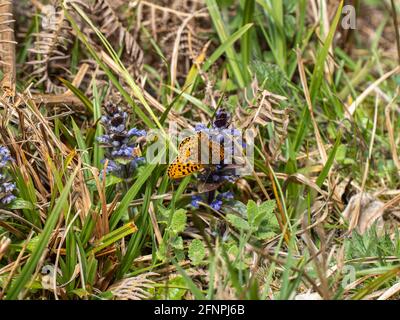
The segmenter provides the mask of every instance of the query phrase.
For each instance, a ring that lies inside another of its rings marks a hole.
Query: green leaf
[[[197,265],[201,263],[203,260],[206,254],[204,245],[202,241],[198,239],[194,239],[190,244],[188,253],[189,257],[192,262],[193,265]]]
[[[34,206],[32,203],[32,202],[25,200],[21,198],[16,198],[16,199],[12,201],[12,203],[7,207],[12,210],[25,209],[30,210],[34,210]]]
[[[318,52],[316,61],[311,81],[310,88],[310,94],[312,103],[314,103],[317,96],[318,92],[320,92],[321,83],[323,78],[325,64],[328,56],[330,47],[334,38],[336,29],[341,17],[343,4],[343,0],[339,4],[336,14],[330,27],[330,29],[323,45]]]
[[[244,25],[233,34],[227,38],[226,39],[212,54],[207,60],[204,64],[203,68],[201,68],[205,71],[206,71],[213,65],[224,52],[228,52],[232,45],[250,29],[253,25],[252,23],[247,23],[249,24]]]
[[[276,204],[275,200],[269,200],[265,202],[264,202],[259,206],[257,215],[254,222],[258,227],[262,222],[263,220],[267,220],[270,224],[274,224],[278,225],[274,212],[276,205]]]
[[[316,183],[320,188],[328,175],[331,168],[335,159],[338,148],[340,146],[341,136],[342,136],[340,131],[339,133],[334,146],[331,152],[330,153],[326,163],[316,181]]]
[[[72,290],[69,292],[77,296],[82,299],[82,298],[87,297],[90,293],[86,290],[82,288],[79,288]]]
[[[236,244],[232,244],[229,248],[227,252],[228,256],[233,257],[233,259],[231,262],[233,267],[237,268],[239,270],[244,270],[248,268],[251,262],[251,259],[246,258],[243,251],[239,250],[238,246]]]
[[[141,189],[143,185],[149,178],[153,171],[157,166],[153,164],[149,164],[144,167],[134,184],[133,184],[125,194],[119,205],[114,212],[110,220],[110,229],[113,230],[117,225],[123,216],[127,211],[131,202],[136,196]],[[161,159],[162,153],[160,153],[152,162],[157,163]]]
[[[176,261],[172,260],[172,262],[177,270],[182,276],[184,279],[186,284],[194,296],[196,300],[205,300],[205,298],[202,292],[196,285],[192,280],[186,273],[185,271]]]
[[[58,78],[75,96],[79,98],[86,108],[93,114],[93,106],[91,102],[84,94],[80,89],[75,87],[72,83],[67,80],[62,78]]]
[[[217,4],[216,0],[205,0],[212,20],[221,42],[223,44],[227,43],[230,38],[226,27],[225,26]],[[245,86],[244,78],[243,77],[242,70],[239,66],[237,62],[237,54],[232,46],[227,46],[225,50],[232,72],[240,88]],[[247,24],[238,30],[242,30],[245,28],[249,28],[253,24]]]
[[[250,226],[248,222],[245,220],[235,215],[231,214],[227,214],[227,219],[232,225],[240,230],[242,230],[246,231],[250,230]]]
[[[159,260],[164,261],[166,260],[167,248],[164,242],[162,242],[159,246],[158,250],[157,251],[156,255]]]
[[[274,238],[272,237],[276,236],[276,233],[272,231],[260,231],[255,234],[255,237],[260,240],[264,240]]]
[[[122,178],[114,176],[115,175],[109,174],[106,176],[105,183],[105,187],[107,188],[114,185],[118,184],[124,181]],[[93,190],[97,190],[96,187],[96,183],[94,180],[90,180],[87,182],[87,186],[91,188],[93,188]]]
[[[137,231],[137,227],[131,222],[128,223],[108,233],[96,242],[95,242],[93,247],[87,254],[88,256],[89,254],[98,252],[118,241],[123,238]]]
[[[257,205],[253,200],[249,200],[247,206],[247,215],[248,223],[251,225],[253,225],[255,219],[258,214],[258,209]]]
[[[187,217],[186,214],[186,210],[182,209],[178,209],[173,215],[170,227],[170,230],[176,234],[183,232],[186,226]]]
[[[184,246],[183,245],[183,240],[181,236],[176,237],[172,242],[171,245],[176,249],[178,249],[183,250]]]
[[[241,46],[242,64],[243,66],[247,66],[249,64],[251,52],[251,49],[254,48],[255,43],[251,43],[251,33],[245,33],[241,39]],[[242,25],[244,26],[249,23],[253,22],[253,17],[255,6],[255,0],[245,0]],[[248,83],[250,76],[248,72],[248,70],[244,70],[243,73],[244,78],[246,81],[246,83]]]
[[[185,253],[183,249],[174,249],[175,258],[176,258],[178,262],[180,262],[184,261],[186,257],[185,258]]]
[[[15,300],[22,291],[24,287],[29,281],[47,245],[53,231],[62,212],[63,208],[68,205],[68,197],[73,181],[78,171],[78,167],[68,180],[55,204],[48,217],[42,233],[39,235],[39,239],[37,244],[34,249],[29,259],[23,267],[21,272],[12,285],[6,297],[7,300]]]
[[[26,250],[29,252],[33,252],[37,246],[38,243],[40,238],[38,237],[40,236],[34,236],[36,237],[32,237],[28,244],[26,246]],[[21,246],[22,248],[22,245]]]
[[[180,287],[185,287],[186,283],[184,278],[182,276],[178,276],[168,281],[168,284],[164,287],[158,289],[158,294],[157,294],[159,299],[174,300],[181,300],[187,291],[187,289],[179,288]]]

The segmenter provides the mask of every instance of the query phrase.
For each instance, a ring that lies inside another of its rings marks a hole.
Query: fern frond
[[[109,41],[114,42],[120,47],[123,47],[124,53],[129,61],[129,67],[134,66],[136,72],[142,69],[143,61],[143,51],[136,40],[134,35],[124,26],[111,3],[107,0],[96,0],[92,8],[93,19],[99,24],[99,28]]]
[[[193,1],[187,0],[175,1],[161,0],[155,1],[131,1],[129,6],[135,9],[136,17],[136,33],[143,27],[150,31],[151,35],[158,43],[161,50],[168,61],[172,60],[174,54],[177,54],[176,61],[177,68],[176,73],[177,76],[181,75],[185,76],[188,72],[192,64],[194,59],[198,56],[208,40],[208,37],[202,37],[201,35],[212,30],[209,16],[206,10],[199,11],[206,8],[204,1]],[[160,74],[165,74],[162,61],[158,70]],[[177,37],[179,38],[178,50],[174,50]],[[181,30],[183,22],[186,26]]]
[[[45,88],[45,92],[58,94],[64,92],[65,88],[57,83],[56,78],[58,76],[68,77],[70,75],[69,64],[70,55],[69,51],[73,42],[72,37],[71,28],[68,21],[66,20],[64,12],[61,7],[57,8],[49,5],[41,7],[42,28],[39,33],[34,34],[35,40],[34,47],[29,49],[31,57],[27,64],[33,67],[32,76],[37,79],[34,86],[37,87],[44,83]]]
[[[146,289],[150,289],[154,287],[154,281],[147,278],[158,275],[157,273],[149,272],[135,277],[127,278],[123,279],[109,287],[108,291],[111,291],[115,298],[119,300],[142,300],[151,298],[152,294]]]
[[[1,87],[5,90],[7,95],[11,96],[15,96],[16,71],[15,62],[15,45],[16,45],[14,33],[13,7],[12,1],[2,0],[0,2],[0,65],[2,69],[3,74],[3,78],[1,81]]]
[[[253,89],[255,98],[254,103],[248,100],[248,110],[241,108],[237,108],[236,116],[239,121],[238,125],[242,128],[247,129],[253,128],[257,125],[261,126],[265,126],[268,124],[272,124],[272,136],[270,136],[268,147],[269,154],[271,161],[275,161],[279,156],[281,147],[287,136],[289,120],[290,120],[289,115],[290,109],[280,105],[282,101],[286,100],[285,97],[272,93],[267,90],[262,90],[258,88],[257,83],[253,83]]]

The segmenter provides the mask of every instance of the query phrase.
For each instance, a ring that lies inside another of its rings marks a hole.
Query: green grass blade
[[[249,29],[253,26],[253,23],[248,23],[242,27],[234,33],[225,39],[221,44],[211,55],[205,62],[202,69],[206,71],[213,65],[224,52],[228,53],[230,49],[233,49],[232,46],[235,42],[243,36],[247,34],[248,34]]]
[[[332,167],[339,145],[340,147],[341,137],[341,132],[339,132],[333,148],[329,155],[329,156],[326,163],[316,181],[316,184],[320,187],[321,187],[329,172],[331,167]]]
[[[201,291],[195,284],[192,280],[186,273],[182,267],[175,261],[172,261],[178,272],[181,274],[185,281],[189,289],[197,300],[207,300]]]
[[[224,25],[223,20],[218,7],[216,0],[205,0],[212,20],[218,35],[221,43],[225,43],[228,40],[229,36],[225,26]],[[233,48],[229,46],[226,49],[226,54],[229,61],[229,64],[232,70],[232,72],[236,80],[239,87],[244,87],[245,83],[241,69],[237,62],[237,54]]]
[[[162,159],[163,154],[161,151],[160,153],[153,161],[153,162],[145,166],[138,177],[134,184],[130,187],[114,212],[110,220],[110,229],[113,230],[121,219],[124,214],[126,213],[131,202],[135,197],[138,193],[144,184],[148,179],[151,175],[154,170],[157,166],[155,163],[159,163],[159,160]]]
[[[29,259],[22,269],[20,274],[13,283],[11,287],[6,296],[6,300],[14,300],[18,298],[19,293],[21,293],[24,287],[29,281],[47,245],[51,235],[56,225],[61,213],[63,208],[68,205],[68,196],[74,179],[78,171],[78,168],[76,168],[61,192],[60,196],[56,202],[54,207],[48,217],[45,225],[42,232],[39,236],[39,240],[32,253]]]
[[[249,33],[245,33],[241,39],[241,45],[242,65],[244,66],[248,66],[250,61],[251,53],[251,33],[247,32]],[[243,17],[243,21],[242,23],[243,27],[250,23],[252,23],[255,6],[255,0],[245,0]],[[243,75],[246,83],[248,83],[250,79],[248,69],[247,71],[244,67]]]
[[[93,107],[91,102],[90,101],[79,88],[76,88],[72,83],[65,79],[61,78],[58,79],[75,95],[75,96],[79,98],[86,108],[93,114]]]
[[[342,14],[343,0],[342,0],[339,5],[335,16],[326,39],[322,47],[317,54],[317,58],[313,73],[311,80],[310,89],[310,95],[312,103],[314,103],[320,88],[323,77],[325,63],[327,60],[329,52],[329,49],[331,46],[334,38],[335,32]]]

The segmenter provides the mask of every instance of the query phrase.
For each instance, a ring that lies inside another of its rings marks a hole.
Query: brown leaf
[[[360,210],[360,212],[356,230],[361,234],[365,233],[376,221],[377,223],[377,229],[378,233],[382,233],[383,231],[384,222],[382,216],[384,212],[384,203],[371,195],[367,193],[359,193],[353,196],[352,196],[347,206],[342,214],[345,220],[350,221],[352,216],[358,212],[355,210]]]

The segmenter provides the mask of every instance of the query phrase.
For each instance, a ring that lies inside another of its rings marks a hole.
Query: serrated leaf
[[[203,260],[205,256],[205,249],[204,245],[202,241],[198,239],[194,239],[190,244],[189,249],[189,254],[188,252],[189,257],[192,262],[193,265],[197,265],[201,263]]]
[[[179,236],[175,238],[172,242],[172,246],[176,249],[181,249],[182,251],[183,247],[183,241],[182,237]]]
[[[259,206],[257,211],[256,216],[254,219],[254,225],[258,228],[263,221],[265,220],[269,221],[267,222],[274,225],[277,224],[276,215],[275,217],[274,212],[276,204],[274,200],[269,200],[265,202],[264,202]]]
[[[187,217],[186,214],[186,210],[182,209],[178,209],[173,215],[170,227],[171,231],[175,233],[176,234],[183,232],[186,226]]]
[[[249,200],[247,204],[247,215],[248,223],[251,225],[255,224],[254,223],[254,221],[258,213],[258,209],[257,205],[253,200]]]
[[[235,227],[241,230],[247,231],[250,230],[250,226],[248,222],[245,220],[237,216],[232,214],[229,214],[226,216],[228,221],[229,222]]]
[[[174,249],[175,258],[176,258],[178,262],[184,261],[186,257],[185,258],[185,253],[183,249]]]
[[[156,254],[158,259],[162,261],[165,261],[166,257],[167,248],[166,247],[164,243],[165,242],[162,242],[159,247]]]
[[[274,238],[272,237],[276,236],[276,233],[272,231],[260,231],[255,234],[256,238],[260,240],[264,240]]]

